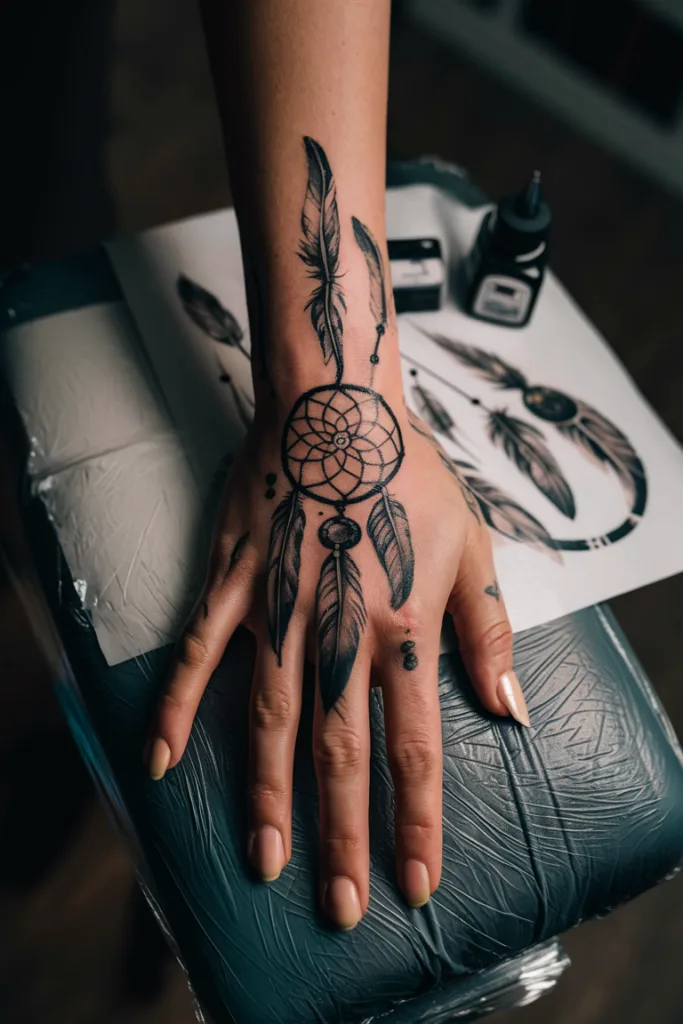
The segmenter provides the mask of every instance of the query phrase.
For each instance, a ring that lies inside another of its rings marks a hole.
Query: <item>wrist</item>
[[[341,380],[337,381],[337,366],[333,358],[324,364],[316,339],[307,337],[311,332],[310,321],[300,324],[298,332],[290,331],[269,346],[266,338],[266,358],[263,365],[254,364],[254,386],[257,415],[272,416],[282,422],[303,393],[322,387],[351,386],[371,390],[380,395],[394,410],[397,415],[402,415],[404,406],[401,367],[396,330],[392,326],[378,336],[376,330],[351,325],[344,333],[344,358]],[[311,341],[319,349],[311,351],[311,345],[305,344],[305,340]]]

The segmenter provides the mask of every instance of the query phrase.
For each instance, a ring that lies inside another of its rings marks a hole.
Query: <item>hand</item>
[[[441,872],[441,809],[442,765],[438,678],[439,641],[444,610],[453,615],[467,669],[483,706],[497,715],[511,714],[527,725],[526,708],[512,668],[512,636],[496,581],[489,538],[475,502],[421,420],[408,418],[400,395],[394,402],[405,452],[400,470],[386,488],[340,512],[306,495],[295,498],[280,461],[284,416],[258,418],[229,477],[205,587],[182,638],[167,689],[159,707],[151,741],[150,772],[157,780],[182,757],[201,696],[235,629],[242,622],[256,634],[257,652],[251,699],[250,744],[250,862],[265,881],[276,879],[291,857],[292,760],[300,712],[304,660],[307,654],[318,665],[313,744],[320,799],[321,897],[327,915],[341,928],[353,928],[368,908],[369,893],[368,797],[370,744],[368,698],[370,683],[382,686],[389,762],[396,789],[396,842],[398,881],[410,906],[421,906],[438,886]],[[384,493],[399,541],[393,545],[383,513]],[[354,448],[353,425],[350,440],[336,433],[336,443]],[[290,556],[281,560],[284,526]],[[361,526],[360,538],[348,521]]]

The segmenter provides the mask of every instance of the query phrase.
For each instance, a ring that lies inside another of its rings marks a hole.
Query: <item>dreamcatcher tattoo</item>
[[[312,501],[335,511],[318,528],[319,543],[329,552],[322,565],[316,593],[319,684],[325,714],[337,704],[349,679],[367,619],[360,572],[351,552],[362,541],[362,526],[346,510],[374,499],[364,526],[388,581],[388,599],[391,609],[398,609],[407,601],[413,585],[414,557],[406,509],[387,489],[401,467],[405,447],[397,419],[385,400],[370,387],[344,381],[343,336],[346,305],[340,282],[339,257],[341,231],[334,178],[324,149],[313,139],[304,137],[309,176],[301,218],[302,238],[299,255],[315,285],[306,306],[326,366],[331,364],[333,380],[302,394],[293,406],[282,431],[281,464],[291,487],[273,513],[268,559],[267,594],[270,641],[279,663],[298,593],[302,543],[307,522],[305,506]],[[369,274],[370,308],[376,323],[370,362],[370,379],[379,360],[378,350],[387,325],[387,299],[382,254],[369,229],[354,217],[351,225],[355,239],[365,257]]]

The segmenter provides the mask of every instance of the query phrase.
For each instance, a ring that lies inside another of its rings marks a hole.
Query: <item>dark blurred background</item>
[[[395,5],[387,146],[391,157],[409,158],[432,153],[464,167],[492,198],[515,189],[539,166],[555,216],[551,264],[577,301],[607,338],[669,428],[683,441],[683,344],[679,292],[683,267],[683,3],[679,0],[418,0]],[[0,150],[0,269],[86,247],[100,239],[225,205],[230,195],[198,17],[192,0],[63,0],[59,3],[14,1],[0,15],[3,138]],[[77,757],[50,692],[50,681],[14,592],[0,576],[0,950],[0,1019],[5,1024],[186,1024],[194,1019],[181,971],[167,953],[135,889],[132,868]],[[494,1018],[502,1024],[680,1024],[683,1020],[683,884],[679,880],[651,892],[602,921],[590,923],[564,937],[573,964],[555,991],[533,1006]],[[675,724],[683,735],[683,694],[679,656],[683,628],[683,581],[679,577],[613,601],[613,606]],[[22,538],[13,500],[15,472],[0,445],[0,542],[18,549]]]

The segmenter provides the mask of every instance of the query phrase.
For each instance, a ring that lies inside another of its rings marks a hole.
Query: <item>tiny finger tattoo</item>
[[[207,619],[209,614],[208,603],[206,600],[203,600],[202,605],[202,610],[204,619]]]
[[[403,666],[406,670],[411,671],[417,667],[418,663],[418,659],[414,650],[415,646],[415,642],[411,640],[406,640],[400,646],[400,652],[404,655]]]
[[[240,537],[236,543],[231,555],[226,576],[241,559],[245,546],[249,538],[249,531],[248,531]]]
[[[495,578],[492,584],[484,588],[484,593],[489,596],[493,597],[496,601],[500,601],[500,592],[497,581]]]
[[[276,482],[277,478],[276,474],[271,472],[265,476],[265,480],[267,487],[267,489],[264,496],[268,499],[272,499],[275,495],[275,491],[274,486]]]

